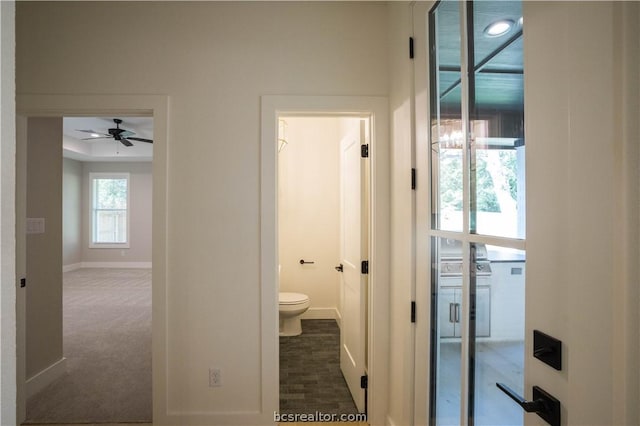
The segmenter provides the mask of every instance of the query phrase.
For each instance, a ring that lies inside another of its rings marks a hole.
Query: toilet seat
[[[279,304],[284,305],[294,305],[301,304],[305,303],[309,301],[309,297],[306,294],[287,292],[279,292]]]

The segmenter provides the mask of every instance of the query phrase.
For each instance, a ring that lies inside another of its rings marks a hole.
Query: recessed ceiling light
[[[484,33],[488,37],[498,37],[503,35],[509,32],[514,25],[514,21],[507,19],[502,19],[492,23],[485,28]]]

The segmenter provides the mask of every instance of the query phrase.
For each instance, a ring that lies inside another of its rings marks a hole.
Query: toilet
[[[305,312],[306,312],[310,305],[310,300],[308,296],[302,293],[284,292],[279,292],[279,336],[296,336],[302,334],[301,320],[300,316]]]

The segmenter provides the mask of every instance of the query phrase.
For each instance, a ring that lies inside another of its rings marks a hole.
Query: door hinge
[[[360,387],[363,389],[368,389],[368,376],[366,375],[362,375],[360,379]]]
[[[411,189],[414,190],[416,189],[416,170],[417,169],[413,168],[411,170]]]
[[[26,278],[21,278],[20,281],[20,287],[22,288],[26,287]]]
[[[361,157],[364,158],[368,158],[369,156],[369,146],[368,144],[365,144],[361,145]]]
[[[415,323],[416,321],[416,303],[415,301],[411,301],[411,323]]]
[[[361,262],[361,273],[364,274],[368,274],[369,272],[369,264],[368,260],[365,260]]]
[[[409,58],[412,59],[414,58],[414,41],[413,37],[409,37]]]

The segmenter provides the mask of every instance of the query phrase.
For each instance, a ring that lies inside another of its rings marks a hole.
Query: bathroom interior
[[[325,413],[346,414],[361,412],[356,406],[340,369],[340,326],[343,313],[341,273],[335,268],[340,265],[340,141],[355,128],[360,129],[360,119],[356,117],[318,116],[281,116],[279,120],[278,145],[278,235],[280,346],[280,413],[312,413],[317,411]]]

